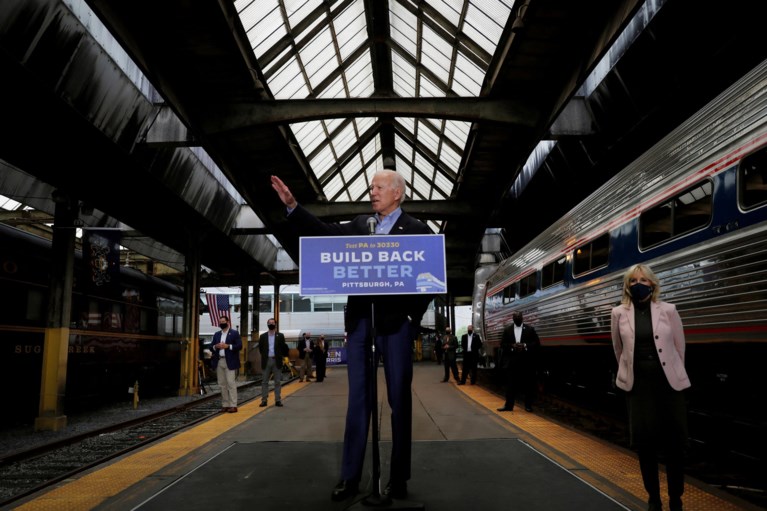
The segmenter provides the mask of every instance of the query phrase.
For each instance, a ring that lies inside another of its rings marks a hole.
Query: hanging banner
[[[373,236],[300,237],[299,270],[300,295],[304,296],[328,295],[442,294],[447,292],[444,235],[371,235]]]
[[[120,251],[121,231],[116,229],[84,229],[82,238],[85,275],[87,287],[91,289],[106,289],[118,283],[120,267]]]

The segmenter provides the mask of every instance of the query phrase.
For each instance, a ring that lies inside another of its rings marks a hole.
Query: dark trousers
[[[656,503],[661,503],[658,464],[658,453],[655,448],[648,446],[638,448],[638,454],[641,472],[644,485],[650,500]],[[682,449],[670,449],[666,448],[666,468],[669,499],[671,503],[679,502],[684,491],[684,453]]]
[[[454,377],[455,381],[460,381],[457,366],[456,357],[454,353],[450,354],[445,352],[444,359],[444,381],[449,381],[449,374],[451,370]]]
[[[627,395],[628,402],[631,443],[638,453],[643,482],[650,500],[656,503],[660,502],[660,489],[658,469],[660,454],[664,453],[665,459],[670,505],[672,510],[681,508],[681,499],[684,489],[684,462],[688,436],[686,404],[683,392],[673,390],[670,386],[660,363],[654,359],[634,359],[634,387]]]
[[[506,399],[505,406],[508,408],[514,408],[516,394],[520,391],[524,394],[525,407],[531,407],[534,400],[535,384],[535,371],[527,365],[519,362],[512,362],[509,367],[503,369],[503,374],[506,387]]]
[[[405,321],[393,335],[376,335],[376,354],[383,357],[384,373],[386,380],[388,402],[392,410],[391,419],[392,438],[391,469],[390,480],[402,482],[409,480],[411,475],[412,409],[412,398],[411,387],[413,374],[412,355],[412,334],[409,322]],[[359,482],[361,478],[371,416],[373,406],[376,406],[376,398],[370,395],[370,388],[372,373],[366,354],[366,346],[370,339],[369,320],[360,320],[354,330],[349,334],[347,351],[349,392],[344,441],[341,479]]]
[[[320,357],[315,360],[315,374],[317,382],[322,382],[324,379],[326,371],[326,357]]]
[[[477,378],[477,353],[473,352],[464,352],[463,359],[463,365],[461,379],[461,383],[465,383],[467,379],[467,373],[470,377],[471,383],[474,384]]]

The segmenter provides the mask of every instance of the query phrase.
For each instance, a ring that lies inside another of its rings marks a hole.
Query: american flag
[[[225,314],[228,318],[230,307],[228,295],[222,295],[206,293],[207,302],[209,310],[209,315],[211,320],[212,326],[218,326],[220,317]]]

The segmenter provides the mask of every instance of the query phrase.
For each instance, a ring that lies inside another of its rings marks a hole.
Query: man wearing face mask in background
[[[211,358],[211,367],[216,373],[222,397],[222,412],[234,413],[238,411],[237,406],[237,396],[236,373],[240,366],[239,352],[242,348],[242,341],[238,331],[230,328],[228,316],[221,316],[219,320],[220,331],[216,332],[213,337],[213,352]]]
[[[502,337],[500,359],[500,366],[504,377],[506,388],[506,400],[504,406],[497,411],[513,411],[516,391],[521,388],[525,397],[525,410],[531,412],[535,389],[536,359],[540,343],[537,333],[532,326],[524,324],[522,312],[517,311],[512,314],[513,324],[505,328]]]
[[[289,350],[285,340],[284,334],[277,332],[275,319],[270,317],[267,321],[268,331],[260,335],[258,345],[261,356],[262,379],[261,396],[261,401],[260,406],[264,408],[267,404],[269,388],[269,379],[273,374],[274,380],[274,388],[275,406],[279,407],[283,406],[281,399],[281,386],[283,358],[288,356]]]
[[[469,375],[472,386],[476,383],[477,375],[477,364],[479,357],[479,353],[482,346],[482,341],[480,335],[473,332],[473,325],[469,324],[467,328],[467,333],[462,336],[461,341],[461,345],[463,353],[463,364],[460,385],[465,384]]]

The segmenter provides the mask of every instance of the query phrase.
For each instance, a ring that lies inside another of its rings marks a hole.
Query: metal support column
[[[241,371],[239,373],[239,379],[245,379],[246,371],[246,362],[248,358],[249,341],[250,337],[249,332],[249,286],[243,285],[241,286],[240,305],[240,320],[241,324],[238,327],[241,337],[243,349],[240,352]]]
[[[75,244],[75,223],[78,213],[77,203],[55,191],[54,195],[55,208],[52,244],[52,253],[51,276],[49,290],[48,313],[44,338],[39,415],[35,420],[35,430],[48,430],[57,431],[63,429],[68,422],[64,411],[64,399],[66,392],[66,381],[73,280],[73,267]]]
[[[192,240],[185,256],[183,329],[183,340],[180,352],[180,379],[179,396],[185,396],[197,394],[200,387],[198,366],[199,362],[199,287],[200,265],[199,245]]]

